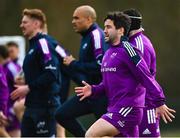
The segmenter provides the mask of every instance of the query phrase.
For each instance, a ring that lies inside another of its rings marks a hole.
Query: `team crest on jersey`
[[[87,44],[86,42],[83,46],[83,49],[86,49],[87,45]]]
[[[103,66],[106,67],[107,66],[107,62],[104,62]]]
[[[31,49],[28,53],[30,56],[34,51],[34,49]]]
[[[115,53],[112,53],[110,57],[112,58],[116,58],[114,57],[118,54],[114,52]]]

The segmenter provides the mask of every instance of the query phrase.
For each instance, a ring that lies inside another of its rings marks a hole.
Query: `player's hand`
[[[25,97],[27,95],[30,90],[28,86],[29,85],[16,85],[14,86],[18,89],[16,89],[10,94],[12,95],[10,95],[12,100],[19,99],[17,98],[21,99]]]
[[[8,120],[6,116],[4,115],[2,111],[0,111],[0,126],[7,126],[8,124]]]
[[[90,85],[84,81],[81,82],[86,86],[82,87],[75,87],[75,91],[78,97],[79,95],[81,97],[80,100],[81,101],[87,97],[89,97],[92,93],[91,89],[92,89],[91,85]]]
[[[176,117],[172,114],[175,113],[176,113],[176,111],[168,107],[164,104],[165,105],[159,106],[161,107],[156,108],[156,116],[157,118],[159,114],[163,120],[167,125],[168,122],[172,122],[172,119]]]
[[[76,59],[71,55],[70,56],[66,56],[63,60],[63,64],[67,65],[68,67],[70,63]]]
[[[25,84],[25,80],[24,77],[18,76],[16,77],[15,78],[15,84],[20,85],[24,85]]]

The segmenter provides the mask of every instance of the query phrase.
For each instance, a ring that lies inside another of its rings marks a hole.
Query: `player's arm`
[[[89,73],[93,74],[98,71],[99,73],[100,67],[100,63],[99,65],[96,61],[90,62],[83,62],[75,60],[71,62],[70,67],[77,70],[81,72],[85,72],[91,74]]]
[[[99,84],[97,85],[92,85],[92,93],[91,97],[93,98],[97,98],[102,95],[104,94],[105,90],[104,84],[103,81]]]
[[[155,78],[156,74],[156,55],[154,49],[153,52],[151,54],[151,58],[150,71],[151,73]]]
[[[8,96],[9,92],[7,83],[6,78],[3,71],[2,70],[1,66],[0,69],[0,127],[6,125],[7,123],[7,118],[4,114],[6,111],[8,99]]]
[[[97,30],[97,29],[93,31],[91,35],[91,46],[93,47],[93,51],[95,60],[92,62],[83,62],[75,60],[69,65],[76,69],[81,71],[86,72],[93,74],[98,71],[99,72],[101,65],[104,52],[103,51],[104,43],[102,41],[102,37],[103,37],[99,30]]]
[[[39,44],[40,58],[40,63],[43,69],[43,71],[42,75],[35,80],[29,83],[28,85],[30,89],[31,90],[35,89],[39,89],[40,90],[45,88],[53,83],[59,79],[56,77],[60,76],[58,74],[58,67],[56,59],[56,57],[52,55],[52,53],[50,49],[50,47],[47,41],[45,41],[47,40],[43,38],[39,40]]]
[[[82,87],[75,87],[75,91],[78,97],[79,96],[81,97],[80,100],[81,101],[87,97],[97,98],[98,97],[103,94],[105,90],[103,82],[102,82],[98,85],[92,85],[92,86],[87,83],[84,81],[81,82],[86,86]]]
[[[8,86],[7,82],[6,77],[3,71],[3,69],[0,65],[0,111],[5,112],[5,110],[7,107],[8,98],[9,92]]]
[[[136,78],[138,80],[139,80],[142,85],[151,93],[154,98],[153,99],[155,102],[155,104],[157,107],[163,105],[165,102],[165,97],[163,93],[162,89],[155,79],[154,78],[150,72],[147,65],[141,55],[136,51],[134,49],[128,42],[124,42],[124,51],[122,53],[124,57],[125,60],[124,61],[125,63],[128,67],[132,73]]]
[[[128,64],[128,67],[132,73],[141,83],[148,91],[152,96],[154,103],[155,104],[157,109],[156,112],[161,116],[165,123],[167,123],[167,120],[171,122],[173,120],[170,118],[174,118],[174,116],[172,113],[176,112],[172,109],[168,108],[165,104],[165,97],[161,87],[160,86],[150,72],[146,63],[142,57],[140,57],[138,53],[130,46],[126,45],[126,51],[128,52],[124,52],[124,56],[126,57],[124,61],[127,66]]]

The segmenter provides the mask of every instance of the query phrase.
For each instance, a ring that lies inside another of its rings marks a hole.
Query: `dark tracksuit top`
[[[74,70],[74,72],[78,73],[78,72],[82,75],[79,75],[79,79],[78,80],[81,85],[81,83],[82,79],[86,79],[84,80],[91,84],[98,84],[101,80],[102,79],[100,71],[101,64],[104,52],[105,46],[104,35],[103,30],[98,27],[98,25],[94,24],[88,29],[88,30],[82,33],[81,32],[82,37],[80,47],[79,56],[79,60],[76,60],[72,62],[71,63],[69,66],[70,69]]]
[[[52,46],[57,55],[58,59],[60,63],[61,77],[61,87],[59,91],[59,94],[61,103],[63,103],[67,100],[68,96],[68,94],[70,86],[70,78],[68,74],[68,72],[72,72],[68,70],[66,66],[66,65],[63,64],[63,58],[69,55],[70,55],[68,51],[65,49],[64,48],[59,42],[49,35],[44,34],[44,37],[52,43]]]
[[[25,105],[28,107],[34,108],[45,107],[55,107],[59,105],[59,99],[58,94],[60,87],[60,71],[59,67],[60,67],[58,59],[56,54],[53,48],[52,47],[52,41],[45,35],[38,33],[36,36],[29,40],[29,42],[30,46],[27,54],[24,60],[23,66],[23,70],[24,70],[26,84],[29,86],[30,90],[26,97]]]

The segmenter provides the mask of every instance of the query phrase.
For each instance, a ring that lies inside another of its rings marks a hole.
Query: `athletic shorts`
[[[119,130],[120,134],[117,136],[130,137],[138,137],[139,135],[139,131],[138,126],[140,123],[142,119],[143,113],[143,108],[128,107],[124,107],[120,109],[119,112],[109,112],[103,115],[101,118],[107,121]]]
[[[56,108],[26,108],[24,113],[22,122],[21,127],[21,136],[24,137],[55,137],[56,133],[56,125],[55,114]]]
[[[160,132],[159,125],[160,117],[156,118],[155,113],[155,108],[149,107],[145,107],[143,113],[143,118],[141,124],[139,126],[139,133],[141,137],[160,137]]]

